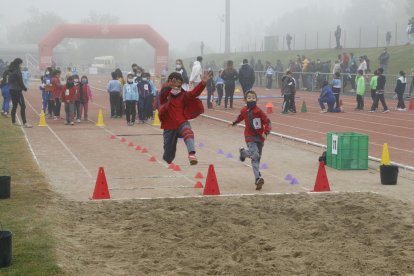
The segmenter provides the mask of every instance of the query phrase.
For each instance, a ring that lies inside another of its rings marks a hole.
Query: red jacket
[[[205,88],[205,84],[201,82],[191,91],[186,91],[181,88],[181,93],[175,96],[171,94],[171,88],[167,87],[164,87],[161,92],[160,98],[160,102],[159,115],[162,129],[173,130],[177,129],[180,125],[188,120],[188,118],[185,114],[186,109],[188,109],[187,103],[199,96]],[[199,109],[201,115],[203,110]]]
[[[264,142],[263,134],[269,134],[271,130],[271,122],[267,116],[260,108],[256,106],[251,109],[252,113],[252,122],[249,122],[248,114],[249,110],[246,106],[241,109],[239,116],[233,123],[234,126],[244,120],[245,124],[245,129],[244,133],[246,142]],[[253,131],[252,124],[254,128]]]
[[[62,89],[62,101],[65,102],[69,102],[73,103],[77,100],[79,100],[79,85],[71,87],[68,90],[65,84],[64,89]]]
[[[61,85],[59,78],[55,77],[53,77],[51,81],[52,87],[51,91],[53,96],[53,98],[60,98],[63,90],[64,86]]]

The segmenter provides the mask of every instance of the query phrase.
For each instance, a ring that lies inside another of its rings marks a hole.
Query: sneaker
[[[376,110],[371,110],[373,109],[367,111],[370,113],[374,113],[375,111]]]
[[[69,123],[73,126],[74,124],[73,120],[72,122]]]
[[[389,113],[390,111],[388,108],[387,110],[385,110],[381,113]]]
[[[402,108],[401,111],[404,112],[408,110],[406,108]]]
[[[25,123],[24,125],[23,123],[23,128],[32,128],[33,126],[27,123]]]
[[[2,116],[7,117],[7,113],[6,112],[2,112],[1,115],[4,115]]]
[[[239,160],[242,162],[244,162],[246,158],[244,154],[245,154],[245,150],[244,148],[240,148],[239,151],[240,155],[239,156]]]
[[[81,121],[82,120],[78,119],[77,118],[76,123],[80,123]]]
[[[58,120],[58,117],[56,116],[55,115],[53,119],[55,120]]]
[[[196,157],[195,154],[190,154],[189,153],[188,158],[190,162],[190,165],[195,165],[199,162],[198,161]]]
[[[321,108],[320,113],[327,113],[327,110],[326,109],[322,109]]]
[[[263,185],[264,185],[264,179],[260,177],[261,178],[256,179],[255,183],[256,187],[256,190],[261,190]]]
[[[65,122],[64,125],[69,125],[70,123],[69,122]]]
[[[348,91],[354,93],[355,91],[356,90],[352,89]]]
[[[20,127],[21,125],[18,123],[15,122],[11,124],[14,126]]]

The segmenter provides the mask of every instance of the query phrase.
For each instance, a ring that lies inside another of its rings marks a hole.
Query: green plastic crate
[[[328,132],[327,135],[327,153],[326,157],[327,161],[327,166],[337,169],[342,170],[364,170],[368,169],[368,135],[352,132]]]

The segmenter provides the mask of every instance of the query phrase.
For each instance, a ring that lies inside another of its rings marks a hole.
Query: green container
[[[337,169],[342,170],[364,170],[368,169],[368,135],[352,132],[328,132],[327,135],[327,166]]]

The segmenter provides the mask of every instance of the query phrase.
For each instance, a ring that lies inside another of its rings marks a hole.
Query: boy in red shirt
[[[240,148],[240,159],[243,163],[247,157],[251,159],[252,167],[255,179],[256,190],[260,190],[264,184],[264,180],[261,176],[259,169],[261,157],[265,139],[271,130],[271,122],[265,113],[256,105],[257,99],[257,94],[253,91],[246,91],[245,98],[246,106],[242,108],[238,117],[230,126],[234,126],[244,120],[245,122],[245,129],[244,133],[246,142],[248,149]]]
[[[68,76],[66,84],[65,89],[63,89],[62,96],[62,102],[63,100],[65,106],[66,120],[65,125],[70,125],[68,124],[74,125],[75,100],[76,101],[77,100],[79,92],[79,85],[74,85],[74,80],[72,76]]]
[[[197,97],[201,94],[205,87],[208,80],[212,78],[212,74],[208,72],[204,73],[202,80],[192,91],[186,91],[182,89],[183,79],[181,74],[177,72],[174,72],[169,75],[167,84],[161,89],[160,96],[159,118],[161,122],[161,128],[164,129],[163,135],[164,141],[164,150],[163,159],[169,164],[175,159],[177,141],[179,137],[183,138],[189,154],[188,157],[191,165],[196,165],[198,161],[195,155],[194,134],[188,121],[189,119],[193,119],[205,111],[201,102]]]

